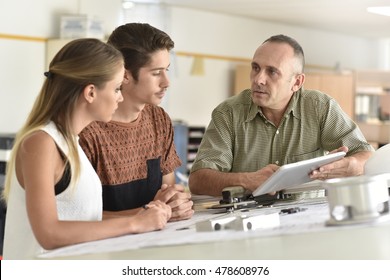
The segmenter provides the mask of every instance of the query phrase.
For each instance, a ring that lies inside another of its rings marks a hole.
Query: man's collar
[[[287,108],[285,112],[285,116],[289,115],[291,113],[295,118],[300,119],[301,117],[301,113],[299,109],[298,111],[297,104],[298,100],[302,91],[303,91],[303,87],[296,92],[295,91],[291,98]],[[260,107],[258,107],[252,100],[250,109],[247,117],[246,122],[253,120],[256,116],[258,114],[265,118],[265,117],[262,112]]]
[[[297,104],[300,97],[301,93],[303,90],[303,88],[301,88],[293,94],[291,98],[287,108],[285,112],[285,116],[289,115],[290,114],[296,118],[299,119],[301,119],[301,114],[300,110],[298,110]]]

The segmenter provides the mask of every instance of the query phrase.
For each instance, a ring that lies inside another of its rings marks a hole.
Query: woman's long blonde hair
[[[80,165],[76,138],[71,129],[71,121],[78,98],[88,84],[93,84],[99,88],[104,86],[106,82],[113,79],[119,68],[124,64],[122,54],[113,47],[97,39],[75,39],[67,44],[55,55],[49,66],[49,71],[44,73],[46,77],[41,90],[25,123],[16,136],[10,159],[7,165],[5,185],[3,194],[3,198],[7,201],[9,195],[16,158],[17,153],[23,140],[32,133],[40,129],[51,121],[54,122],[57,128],[63,136],[69,148],[69,154],[66,156],[70,163],[72,171],[71,185],[73,185],[79,176],[80,170]]]

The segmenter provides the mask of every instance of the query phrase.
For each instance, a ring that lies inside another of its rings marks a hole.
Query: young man
[[[302,89],[304,81],[304,54],[300,45],[292,38],[282,35],[277,35],[269,38],[258,47],[251,62],[252,69],[250,74],[251,88],[221,103],[212,113],[212,119],[206,131],[191,170],[189,181],[191,193],[220,196],[223,188],[230,186],[241,186],[252,192],[282,165],[320,156],[329,151],[347,151],[346,157],[333,163],[325,165],[311,174],[312,179],[323,179],[359,175],[363,173],[364,164],[374,150],[367,142],[358,127],[342,110],[335,100],[322,92]]]
[[[122,93],[124,100],[119,106],[110,123],[94,122],[80,133],[80,144],[100,177],[103,187],[103,205],[104,215],[127,215],[135,213],[144,205],[154,200],[159,200],[169,205],[172,210],[171,221],[191,218],[193,214],[191,197],[189,193],[184,191],[184,187],[175,183],[174,170],[180,166],[181,162],[176,152],[173,137],[174,130],[169,116],[159,105],[169,86],[169,81],[167,73],[170,65],[170,50],[174,47],[174,43],[168,35],[162,31],[147,24],[137,23],[129,23],[116,28],[108,39],[108,43],[121,51],[125,59],[125,72],[122,87]]]

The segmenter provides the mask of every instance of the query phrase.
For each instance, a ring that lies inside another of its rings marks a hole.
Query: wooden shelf
[[[374,123],[370,122],[357,122],[358,125],[362,131],[367,140],[367,141],[377,143],[381,145],[385,144],[390,143],[390,122],[378,122]]]
[[[356,119],[360,128],[368,141],[379,147],[388,143],[390,143],[390,121],[388,120],[390,117],[390,71],[370,70],[360,70],[356,72],[356,98],[365,98],[367,102],[365,112],[366,116],[362,115],[364,120],[365,116],[369,121],[359,121],[363,118],[357,107],[355,111]]]

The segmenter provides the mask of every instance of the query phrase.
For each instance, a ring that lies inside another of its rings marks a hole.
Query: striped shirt
[[[258,106],[252,102],[251,91],[248,89],[235,96],[228,99],[216,107],[212,113],[212,119],[205,133],[201,143],[194,163],[191,172],[204,168],[208,168],[225,172],[251,172],[256,171],[271,163],[282,165],[316,157],[323,155],[327,152],[346,145],[349,149],[348,155],[363,151],[373,151],[372,146],[368,143],[358,127],[340,107],[332,97],[318,91],[301,89],[294,93],[278,128],[264,116]]]

